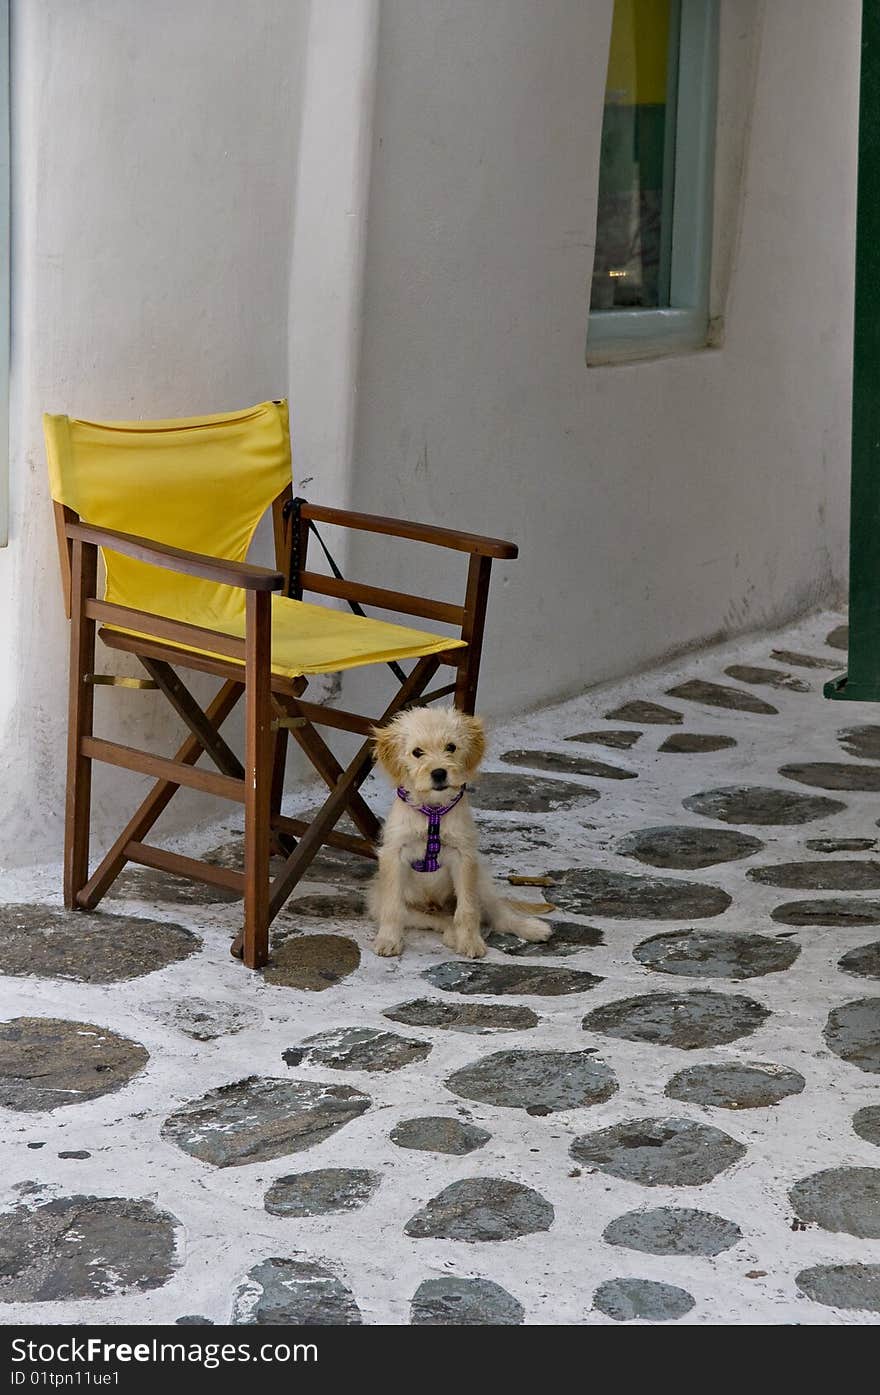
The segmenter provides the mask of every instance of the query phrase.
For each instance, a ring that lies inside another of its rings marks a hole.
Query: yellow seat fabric
[[[273,594],[272,599],[272,671],[285,677],[334,672],[370,663],[419,657],[462,646],[463,641],[316,605]],[[209,626],[237,638],[245,638],[244,614],[240,618]],[[243,665],[243,661],[215,654],[209,649],[199,649],[161,640],[172,647]],[[190,623],[206,624],[203,617],[174,615],[173,619],[183,619]],[[143,632],[107,626],[120,632],[148,638]]]
[[[43,418],[53,499],[75,511],[83,521],[218,558],[244,561],[261,516],[291,480],[291,463],[287,403],[266,402],[237,413],[152,422],[95,422],[48,414]],[[463,641],[273,594],[272,617],[272,671],[287,677],[336,671],[380,661],[418,657],[461,646]],[[174,572],[104,549],[107,601],[244,638],[245,629],[245,591]],[[191,651],[211,655],[211,649]]]

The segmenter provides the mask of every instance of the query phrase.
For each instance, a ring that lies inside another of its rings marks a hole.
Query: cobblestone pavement
[[[64,915],[57,868],[6,874],[0,883],[0,1095],[3,1196],[0,1214],[0,1321],[319,1323],[876,1323],[880,1303],[880,711],[822,700],[821,682],[845,666],[840,617],[821,616],[781,634],[717,649],[499,727],[476,795],[484,849],[496,871],[548,879],[513,894],[550,901],[556,933],[546,946],[495,937],[486,961],[456,961],[434,935],[412,933],[401,961],[375,958],[361,904],[366,865],[328,853],[275,926],[271,968],[251,975],[227,954],[240,912],[215,891],[132,868],[93,918]],[[188,839],[187,850],[234,864],[241,849],[229,821]],[[389,796],[374,780],[367,793],[379,809]]]

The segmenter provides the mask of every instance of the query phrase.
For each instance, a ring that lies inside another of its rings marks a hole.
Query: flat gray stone
[[[524,1307],[504,1289],[494,1282],[484,1279],[462,1279],[451,1276],[423,1281],[413,1296],[411,1307],[411,1325],[521,1325],[524,1318]]]
[[[478,778],[478,782],[471,791],[471,803],[477,809],[540,813],[571,808],[580,803],[593,803],[601,796],[595,789],[569,781],[536,776],[499,772],[482,772]]]
[[[765,826],[799,825],[840,812],[846,807],[843,803],[820,796],[810,796],[787,790],[761,786],[733,785],[699,793],[684,799],[683,806],[692,812],[726,823]]]
[[[749,857],[765,846],[759,838],[727,828],[718,829],[682,826],[662,826],[638,830],[620,839],[615,849],[618,853],[654,867],[684,870],[693,870]]]
[[[591,777],[620,780],[637,778],[637,773],[602,761],[567,753],[535,750],[512,750],[505,753],[499,758],[507,764],[563,774],[577,774]]]
[[[391,1131],[390,1140],[398,1146],[407,1149],[459,1156],[466,1155],[484,1146],[492,1136],[488,1131],[450,1116],[429,1116],[402,1121]]]
[[[849,838],[819,838],[806,841],[805,845],[808,849],[825,854],[831,854],[845,852],[860,852],[874,850],[877,845],[877,838],[861,838],[857,837]]]
[[[770,1014],[764,1006],[743,996],[704,990],[692,990],[682,992],[646,993],[605,1004],[587,1015],[582,1024],[585,1030],[624,1040],[641,1041],[688,1050],[727,1044],[755,1031]]]
[[[125,870],[112,885],[107,894],[108,898],[142,901],[149,904],[199,906],[241,901],[241,894],[231,889],[198,881],[193,881],[151,869],[138,867]]]
[[[134,979],[185,959],[201,948],[202,941],[189,930],[169,922],[116,914],[71,912],[60,908],[34,904],[0,906],[0,975],[63,979],[94,983],[109,983]]]
[[[566,957],[586,949],[595,947],[604,943],[604,935],[601,930],[575,922],[553,922],[553,933],[548,941],[524,941],[513,935],[490,932],[485,938],[488,946],[505,954],[517,957]]]
[[[181,1000],[161,1000],[144,1004],[144,1009],[162,1023],[197,1041],[208,1041],[235,1034],[255,1023],[252,1009],[227,1002],[196,997]]]
[[[212,865],[222,867],[228,870],[244,872],[244,836],[242,831],[236,838],[217,846],[204,854],[204,860]]]
[[[149,1059],[149,1053],[142,1045],[95,1024],[44,1017],[22,1017],[0,1023],[0,1105],[18,1111],[49,1110],[94,1099],[120,1089],[142,1070]]]
[[[667,707],[646,700],[631,700],[623,704],[611,712],[604,714],[605,720],[614,720],[644,724],[678,725],[682,723],[683,717],[681,713]]]
[[[342,887],[351,887],[368,880],[375,874],[376,864],[373,860],[339,849],[324,847],[309,865],[306,879],[310,882],[319,882]],[[220,846],[205,855],[205,861],[237,871],[244,871],[243,838]],[[355,833],[356,829],[347,817],[338,824],[339,829]],[[313,817],[318,811],[314,808],[300,816],[307,820]],[[281,865],[279,860],[273,859],[273,865]]]
[[[576,1138],[571,1147],[571,1155],[577,1162],[594,1167],[610,1175],[650,1186],[674,1186],[703,1185],[746,1156],[746,1148],[721,1130],[684,1119],[667,1118],[631,1120]]]
[[[857,1000],[843,1004],[830,1012],[823,1035],[828,1046],[838,1056],[868,1073],[880,1073],[880,997]]]
[[[487,1035],[502,1031],[520,1031],[534,1028],[540,1020],[531,1008],[522,1006],[476,1003],[448,1003],[431,999],[416,999],[384,1011],[382,1016],[405,1025],[456,1031],[477,1035]]]
[[[798,1071],[774,1063],[708,1063],[686,1068],[674,1075],[666,1086],[665,1095],[680,1101],[718,1108],[733,1109],[763,1108],[776,1105],[787,1097],[801,1093],[805,1087],[805,1079]]]
[[[856,1134],[866,1141],[880,1147],[880,1105],[873,1105],[860,1108],[853,1117],[853,1128]]]
[[[778,774],[804,785],[825,790],[875,792],[880,791],[880,765],[852,764],[829,762],[794,762],[780,767]]]
[[[341,1070],[362,1070],[374,1072],[385,1072],[400,1069],[414,1062],[424,1060],[432,1050],[430,1043],[373,1028],[339,1027],[307,1037],[301,1047],[289,1049],[283,1053],[283,1058],[291,1067],[306,1062],[310,1065],[319,1065]]]
[[[822,656],[811,655],[785,649],[773,649],[770,657],[779,662],[791,666],[819,670],[839,669],[839,661]]]
[[[307,1258],[271,1257],[254,1266],[233,1296],[232,1325],[289,1326],[324,1326],[361,1325],[362,1316],[351,1291],[325,1262]]]
[[[204,1096],[183,1105],[169,1115],[161,1130],[162,1137],[195,1158],[221,1168],[265,1161],[305,1150],[331,1136],[370,1107],[371,1098],[357,1089],[334,1083],[253,1076],[207,1092]]]
[[[850,890],[855,891],[880,889],[880,862],[872,860],[851,859],[793,862],[761,867],[751,867],[746,874],[752,880],[769,886],[802,890]]]
[[[361,960],[360,951],[355,941],[341,934],[293,935],[273,948],[270,962],[262,971],[262,977],[268,984],[313,992],[325,991],[346,978],[359,967]]]
[[[827,1231],[869,1239],[880,1239],[880,1169],[867,1167],[843,1167],[819,1171],[797,1182],[789,1191],[789,1197],[798,1219],[807,1224],[814,1223]]]
[[[844,651],[848,651],[849,645],[849,628],[847,624],[841,624],[834,628],[826,637],[825,643],[830,647]]]
[[[548,898],[561,909],[575,914],[620,919],[668,920],[673,919],[700,919],[720,915],[731,903],[732,897],[721,888],[703,883],[594,869],[565,869],[549,872],[554,884],[548,890]]]
[[[716,735],[680,732],[670,734],[659,747],[659,751],[665,753],[703,753],[714,752],[734,747],[738,744],[734,738],[724,735]]]
[[[75,1195],[52,1200],[30,1209],[22,1205],[0,1217],[0,1303],[104,1299],[121,1294],[160,1288],[172,1278],[181,1260],[176,1252],[177,1219],[145,1199],[137,1199]]]
[[[880,1264],[853,1264],[849,1265],[820,1265],[805,1269],[796,1275],[795,1284],[809,1298],[826,1306],[848,1310],[859,1310],[880,1313]]]
[[[786,903],[775,908],[771,913],[771,918],[778,923],[796,926],[818,926],[840,928],[868,926],[880,924],[880,900],[835,898],[808,899]]]
[[[803,680],[781,670],[742,664],[735,664],[725,668],[725,674],[739,682],[760,686],[765,686],[799,692],[811,692],[810,685]]]
[[[714,1256],[731,1248],[742,1239],[742,1232],[736,1224],[712,1213],[689,1208],[662,1206],[655,1208],[630,1212],[615,1219],[604,1229],[603,1238],[606,1243],[656,1255],[670,1256]]]
[[[549,1229],[554,1219],[554,1210],[551,1204],[536,1191],[520,1183],[506,1179],[479,1177],[455,1181],[430,1201],[406,1223],[405,1234],[415,1238],[436,1238],[458,1240],[470,1243],[508,1240]]]
[[[880,979],[880,941],[876,941],[853,949],[844,954],[838,962],[838,967],[841,971],[870,979]]]
[[[445,1081],[447,1088],[466,1099],[509,1108],[519,1108],[542,1114],[597,1105],[608,1099],[619,1089],[614,1074],[608,1066],[592,1053],[514,1049],[495,1053],[454,1071]]]
[[[433,985],[445,991],[471,995],[513,995],[556,996],[589,991],[603,981],[601,977],[582,970],[546,965],[488,962],[484,961],[451,961],[436,965],[423,972],[422,977]]]
[[[316,893],[300,895],[288,902],[282,915],[280,929],[292,923],[295,930],[313,919],[327,920],[351,920],[364,918],[366,911],[364,896],[360,893],[341,890],[334,893]]]
[[[668,695],[708,706],[763,715],[774,715],[778,713],[778,709],[755,695],[740,689],[700,679],[694,679],[674,686],[667,691]]]
[[[328,1168],[280,1177],[267,1190],[264,1200],[265,1210],[274,1215],[296,1218],[347,1212],[359,1209],[371,1199],[380,1185],[380,1174],[361,1169]]]
[[[478,810],[476,816],[480,834],[479,840],[481,853],[487,858],[505,858],[504,871],[509,870],[510,860],[515,856],[524,855],[533,850],[555,847],[556,841],[554,835],[545,828],[544,821],[533,820],[527,823],[495,820]]]
[[[758,934],[718,931],[706,929],[679,931],[657,935],[643,941],[633,949],[634,959],[656,972],[699,977],[723,977],[742,980],[788,970],[799,956],[801,947],[792,941]]]
[[[343,850],[326,847],[310,863],[307,872],[308,882],[321,882],[345,888],[353,887],[368,881],[375,875],[376,867],[375,861]]]
[[[837,732],[837,739],[844,750],[850,755],[859,759],[880,761],[880,725],[865,724],[857,725],[842,729]]]
[[[580,733],[564,738],[567,741],[588,744],[597,744],[612,749],[619,749],[626,750],[630,749],[641,739],[642,733],[638,731],[628,730],[609,730],[607,731],[593,731]]]
[[[593,1300],[594,1308],[616,1321],[644,1320],[652,1323],[676,1320],[686,1315],[694,1306],[695,1300],[688,1292],[679,1287],[657,1281],[635,1278],[619,1278],[604,1282],[596,1289]]]

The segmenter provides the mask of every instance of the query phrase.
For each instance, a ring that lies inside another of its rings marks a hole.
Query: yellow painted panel
[[[606,103],[618,105],[664,104],[666,100],[669,34],[671,19],[671,0],[615,0],[606,91]]]

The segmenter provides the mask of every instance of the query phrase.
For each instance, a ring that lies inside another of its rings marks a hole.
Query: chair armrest
[[[80,522],[66,523],[65,533],[68,538],[101,547],[167,569],[249,591],[280,591],[284,585],[283,575],[275,570],[227,559],[217,558],[176,548],[157,541]]]
[[[304,501],[301,507],[301,518],[381,534],[403,537],[451,549],[499,559],[515,559],[518,555],[518,546],[512,542],[472,534],[426,524],[327,507]]]

